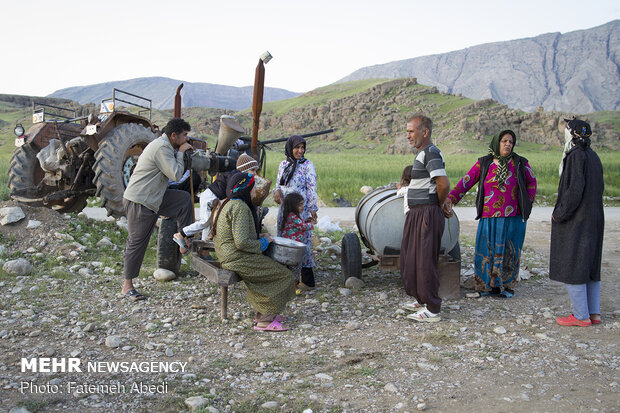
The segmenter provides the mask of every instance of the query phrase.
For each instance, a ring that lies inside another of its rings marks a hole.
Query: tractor
[[[10,161],[8,185],[12,199],[33,206],[45,206],[61,212],[79,212],[85,207],[90,196],[98,196],[108,215],[115,217],[124,217],[123,194],[140,155],[146,146],[161,134],[158,127],[151,122],[152,103],[149,99],[114,88],[112,98],[104,99],[101,103],[99,114],[80,117],[71,109],[40,103],[33,103],[33,125],[26,133],[20,123],[15,129],[17,147]],[[220,118],[220,128],[215,151],[208,151],[206,141],[190,138],[190,143],[194,148],[186,164],[194,174],[200,174],[203,182],[208,183],[206,172],[212,175],[233,169],[239,153],[246,152],[258,160],[260,169],[264,171],[266,145],[287,140],[283,138],[258,142],[258,129],[263,97],[264,66],[272,57],[266,51],[260,58],[256,71],[252,109],[253,121],[251,137],[244,135],[245,131],[231,115]],[[157,242],[157,266],[178,272],[181,264],[181,255],[172,235],[179,230],[174,221],[163,216],[159,226]],[[176,92],[173,117],[181,117],[181,83]],[[334,130],[329,130],[302,135],[306,137],[321,135]]]
[[[98,196],[108,215],[119,217],[124,215],[122,201],[124,191],[139,157],[146,145],[160,135],[159,128],[151,122],[152,103],[149,99],[114,88],[112,98],[102,100],[99,116],[77,117],[75,110],[41,103],[33,103],[33,126],[25,133],[20,123],[16,127],[16,148],[10,162],[8,183],[11,198],[28,205],[49,207],[60,212],[79,212],[85,207],[90,196]],[[207,158],[206,168],[216,167],[223,162],[207,162],[216,155],[203,152],[207,145],[205,141],[191,138],[190,143],[197,150],[196,154]]]
[[[11,198],[20,202],[34,206],[45,206],[61,212],[79,212],[86,206],[88,197],[95,195],[100,197],[102,206],[106,208],[108,214],[117,217],[123,216],[122,195],[138,157],[146,145],[156,138],[159,132],[158,127],[151,123],[151,100],[118,89],[114,89],[112,98],[102,100],[99,116],[77,117],[75,111],[67,108],[40,103],[33,103],[33,125],[25,134],[20,124],[15,129],[17,146],[10,160],[8,184]],[[137,109],[138,113],[118,109],[121,102]]]

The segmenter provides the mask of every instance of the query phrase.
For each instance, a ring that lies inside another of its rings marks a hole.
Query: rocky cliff
[[[387,81],[372,87],[363,92],[337,99],[332,99],[323,104],[296,107],[279,116],[267,109],[261,117],[261,139],[278,136],[284,136],[335,127],[336,132],[320,139],[324,141],[323,150],[361,149],[374,150],[380,146],[388,153],[410,153],[411,149],[405,138],[405,126],[407,117],[413,112],[423,112],[434,120],[433,140],[437,143],[449,140],[457,140],[463,137],[486,140],[503,129],[512,128],[522,140],[550,146],[558,146],[563,143],[564,118],[570,118],[574,113],[537,110],[531,113],[521,112],[490,99],[477,101],[441,92],[437,88],[419,85],[414,77]],[[620,133],[585,117],[591,123],[594,134],[593,141],[595,146],[620,149]],[[243,125],[251,124],[251,113],[237,114]]]
[[[361,68],[338,82],[361,79],[382,78],[416,77],[420,83],[435,86],[441,91],[463,95],[478,100],[491,98],[510,107],[530,111],[542,106],[546,109],[582,113],[604,110],[620,110],[620,20],[615,20],[607,24],[590,29],[564,33],[550,33],[531,38],[486,44],[447,53],[420,57]]]

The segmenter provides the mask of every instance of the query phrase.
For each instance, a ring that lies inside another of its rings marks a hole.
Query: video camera
[[[212,152],[206,151],[202,149],[194,149],[196,150],[186,152],[184,157],[186,165],[186,169],[192,169],[198,172],[202,171],[206,171],[212,176],[218,173],[230,171],[236,168],[236,159],[230,156],[225,156]]]

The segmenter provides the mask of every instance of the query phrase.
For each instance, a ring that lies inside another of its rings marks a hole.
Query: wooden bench
[[[206,277],[210,281],[215,283],[220,287],[221,297],[221,319],[227,319],[227,310],[228,286],[232,285],[243,280],[234,272],[229,270],[223,269],[218,261],[210,260],[205,259],[203,253],[212,251],[214,249],[212,241],[202,241],[194,240],[192,243],[192,251],[190,257],[190,267]]]

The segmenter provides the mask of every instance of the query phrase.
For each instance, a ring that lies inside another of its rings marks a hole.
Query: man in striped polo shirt
[[[436,322],[440,320],[440,308],[438,262],[441,239],[445,224],[442,206],[450,189],[450,185],[445,170],[445,163],[440,150],[431,142],[432,120],[420,113],[410,117],[407,124],[407,138],[412,146],[418,150],[413,166],[411,179],[407,195],[409,210],[406,217],[400,253],[400,270],[406,293],[414,299],[403,307],[416,312],[408,315],[410,319],[426,322]]]

